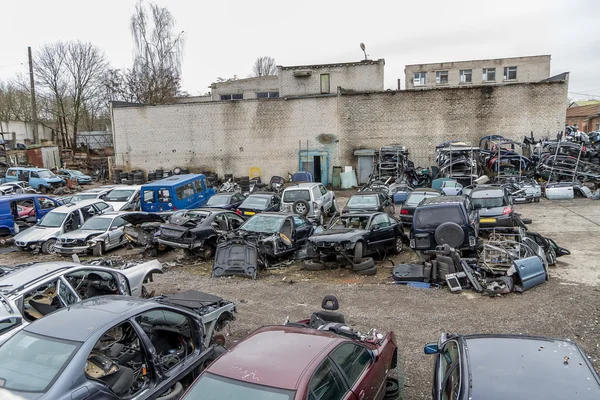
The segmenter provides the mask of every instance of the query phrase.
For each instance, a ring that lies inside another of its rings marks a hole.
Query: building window
[[[504,67],[504,80],[516,80],[517,78],[517,68],[516,66],[514,67]]]
[[[326,94],[330,93],[330,74],[321,74],[320,77],[320,90],[322,94]]]
[[[466,69],[468,70],[460,70],[460,83],[472,83],[472,70],[470,69]]]
[[[426,73],[424,72],[418,72],[414,74],[414,78],[413,80],[414,86],[425,86],[426,84]]]
[[[596,123],[595,126],[595,130],[596,132],[600,131],[600,123]]]
[[[436,71],[436,84],[448,84],[448,71]]]
[[[496,69],[494,68],[484,68],[483,71],[482,79],[484,82],[489,81],[487,82],[492,82],[496,80],[495,75]]]
[[[243,98],[243,94],[228,94],[226,95],[222,95],[220,96],[221,100],[242,100]]]
[[[279,92],[277,91],[273,92],[257,92],[256,95],[257,98],[278,98],[279,96]]]

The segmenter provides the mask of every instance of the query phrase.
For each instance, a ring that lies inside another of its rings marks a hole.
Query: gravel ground
[[[557,266],[550,269],[551,280],[524,293],[491,298],[471,292],[454,294],[445,289],[416,289],[392,284],[390,274],[393,263],[416,261],[415,255],[409,250],[391,260],[380,260],[378,274],[371,277],[360,277],[343,268],[317,272],[301,271],[299,264],[263,273],[256,282],[238,278],[210,279],[209,275],[211,264],[184,259],[181,250],[162,254],[160,260],[168,267],[165,274],[156,278],[149,288],[157,293],[172,293],[189,289],[206,291],[236,302],[238,306],[238,319],[231,326],[228,342],[233,344],[258,327],[269,324],[280,324],[288,317],[292,320],[304,319],[319,308],[323,295],[332,294],[337,296],[349,324],[362,332],[376,327],[380,332],[393,330],[396,335],[401,359],[399,373],[405,380],[405,398],[418,399],[430,398],[432,367],[432,358],[423,354],[423,344],[437,341],[441,332],[474,333],[506,333],[539,335],[573,339],[586,350],[598,370],[600,355],[600,263],[597,258],[597,234],[600,230],[600,212],[595,209],[596,204],[587,199],[529,204],[516,207],[522,215],[533,219],[531,229],[554,238],[558,244],[571,250],[571,256],[561,258]],[[0,264],[14,264],[31,261],[50,261],[61,257],[14,253],[0,254]],[[111,257],[141,258],[134,252],[122,249],[111,253]]]

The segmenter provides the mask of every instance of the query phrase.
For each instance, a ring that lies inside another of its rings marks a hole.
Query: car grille
[[[86,241],[78,239],[74,239],[60,238],[59,241],[61,246],[66,247],[70,247],[81,246],[86,245]]]

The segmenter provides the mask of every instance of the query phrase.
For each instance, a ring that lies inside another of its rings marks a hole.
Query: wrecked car
[[[80,264],[73,262],[49,262],[0,267],[0,299],[11,308],[11,314],[16,322],[10,329],[0,331],[0,343],[4,341],[18,330],[52,312],[88,298],[105,295],[122,295],[143,297],[148,295],[144,284],[153,279],[153,274],[162,273],[162,265],[156,259],[148,262],[133,264],[121,270],[113,268]]]
[[[262,212],[277,212],[280,208],[280,199],[278,194],[266,192],[264,193],[253,193],[247,196],[245,199],[237,209],[236,213],[241,216],[249,217]]]
[[[354,393],[362,393],[360,399],[400,399],[400,386],[392,374],[398,364],[398,353],[396,339],[393,332],[382,334],[373,329],[366,333],[357,332],[346,324],[344,315],[338,312],[338,300],[332,296],[328,296],[322,301],[324,310],[316,312],[308,319],[297,322],[288,322],[282,326],[270,326],[259,328],[214,362],[201,374],[181,400],[260,399],[302,400],[307,399],[359,399]],[[259,380],[254,373],[248,371],[261,371]],[[268,357],[257,357],[256,354],[268,354]]]
[[[230,232],[219,237],[216,250],[212,276],[214,277],[234,275],[246,276],[255,279],[260,265],[269,268],[270,264],[291,256],[306,244],[309,236],[315,232],[316,226],[304,217],[290,213],[276,213],[268,212],[255,215],[243,224],[238,230]]]
[[[224,350],[219,345],[209,343],[214,337],[207,335],[207,324],[216,324],[220,317],[229,318],[236,306],[217,297],[195,292],[195,297],[179,299],[167,298],[143,299],[120,296],[107,296],[88,299],[57,311],[29,325],[9,339],[0,348],[0,352],[3,362],[0,366],[0,375],[5,380],[4,388],[28,398],[33,391],[37,400],[59,400],[88,398],[88,393],[99,399],[176,399],[183,393],[182,380],[191,378]]]
[[[205,207],[216,208],[220,208],[228,210],[236,210],[242,203],[245,199],[244,195],[240,193],[219,193],[210,197],[206,203]]]
[[[16,234],[28,228],[36,223],[36,222],[53,209],[60,206],[62,203],[51,198],[42,195],[22,194],[13,194],[0,197],[0,236],[6,236]],[[28,215],[22,215],[18,208],[30,208]]]
[[[130,224],[124,227],[123,232],[125,237],[133,247],[143,247],[145,256],[155,256],[160,251],[166,250],[167,246],[158,242],[160,226],[165,223],[172,212],[157,213],[135,212],[123,213],[121,217]]]
[[[347,213],[364,212],[386,212],[389,216],[393,217],[395,213],[395,206],[392,198],[385,193],[372,191],[364,191],[353,194],[348,201],[346,205],[342,210],[343,214]]]
[[[359,264],[365,256],[388,251],[398,254],[402,251],[403,242],[407,240],[403,232],[401,223],[397,220],[382,212],[373,212],[369,213],[357,213],[345,214],[332,220],[327,230],[309,237],[309,249],[314,259],[330,256],[341,255],[353,264]]]
[[[600,398],[600,378],[593,368],[589,358],[579,346],[570,340],[566,340],[520,335],[460,335],[443,333],[438,342],[425,345],[424,354],[435,355],[432,394],[432,399],[437,400],[450,398],[460,400],[483,398],[490,399],[581,399],[590,400]]]
[[[471,206],[479,209],[479,225],[480,229],[499,227],[510,227],[515,225],[515,216],[512,201],[504,187],[492,185],[478,185],[472,189],[469,195]]]
[[[93,255],[97,257],[101,256],[108,251],[128,243],[124,235],[123,228],[128,223],[119,216],[123,213],[109,212],[104,214],[93,217],[86,221],[79,229],[59,235],[56,243],[54,247],[55,252],[62,255],[68,255],[92,252]]]
[[[430,198],[439,197],[444,195],[442,191],[436,189],[426,188],[419,188],[412,191],[408,196],[406,200],[402,206],[400,212],[400,219],[403,224],[407,225],[411,225],[413,220],[413,215],[415,210],[417,206],[423,199]]]
[[[237,229],[246,221],[234,212],[220,209],[201,208],[203,209],[184,210],[173,213],[169,218],[168,223],[161,225],[159,230],[158,243],[164,245],[175,248],[182,248],[190,255],[200,255],[207,260],[213,255],[216,248],[218,235]]]

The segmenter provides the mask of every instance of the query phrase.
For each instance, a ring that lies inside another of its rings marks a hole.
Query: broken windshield
[[[285,219],[281,216],[267,215],[256,215],[248,220],[248,221],[241,226],[240,230],[249,232],[264,233],[275,233],[279,231],[280,227]]]

